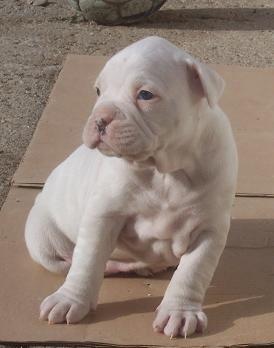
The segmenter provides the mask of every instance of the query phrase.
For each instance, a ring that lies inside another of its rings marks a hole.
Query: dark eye
[[[137,98],[137,99],[144,100],[150,100],[154,98],[154,96],[151,92],[144,90],[142,90],[138,93]]]
[[[96,88],[96,92],[99,97],[101,93],[99,88],[97,86]]]

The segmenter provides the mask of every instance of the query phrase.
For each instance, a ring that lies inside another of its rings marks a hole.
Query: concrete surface
[[[210,0],[190,1],[169,0],[158,12],[144,22],[130,26],[105,27],[86,22],[70,8],[66,0],[50,0],[47,7],[29,5],[27,0],[0,0],[0,60],[1,64],[0,75],[0,207],[8,192],[11,178],[27,147],[47,101],[48,96],[62,66],[65,56],[69,53],[80,54],[111,55],[130,43],[149,35],[160,35],[170,40],[206,62],[232,64],[261,67],[274,66],[274,1],[245,0],[225,1]]]

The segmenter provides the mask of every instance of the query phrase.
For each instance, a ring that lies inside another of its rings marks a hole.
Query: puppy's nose
[[[109,115],[104,115],[103,117],[99,117],[95,119],[95,122],[97,130],[99,134],[103,135],[105,134],[107,125],[111,123],[113,119],[113,117]]]

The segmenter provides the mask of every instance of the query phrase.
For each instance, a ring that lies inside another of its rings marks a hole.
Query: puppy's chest
[[[173,184],[173,182],[164,183],[160,182],[158,185],[152,186],[151,189],[140,191],[138,195],[136,195],[132,210],[131,219],[129,219],[128,230],[129,235],[136,235],[140,241],[150,241],[155,239],[160,240],[171,240],[175,238],[177,234],[182,234],[186,226],[189,226],[189,222],[196,220],[196,210],[195,205],[189,204],[188,200],[189,196],[183,189]]]

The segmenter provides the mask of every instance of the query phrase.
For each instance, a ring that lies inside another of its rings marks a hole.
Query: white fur
[[[169,336],[186,336],[206,328],[207,320],[202,310],[202,302],[225,244],[230,224],[230,213],[235,190],[237,171],[237,153],[229,122],[217,103],[225,84],[217,73],[167,41],[156,37],[149,37],[126,48],[110,59],[98,77],[96,84],[101,92],[85,128],[83,138],[86,145],[82,145],[54,170],[46,181],[43,191],[38,196],[27,220],[25,237],[30,254],[34,260],[52,272],[68,272],[65,282],[57,291],[45,299],[41,305],[41,318],[54,323],[66,321],[72,323],[79,321],[97,304],[98,295],[104,274],[133,271],[145,275],[178,265],[157,311],[153,327]],[[156,97],[148,101],[136,98],[141,89],[153,92]],[[98,128],[98,120],[103,118],[109,122],[105,131]]]

